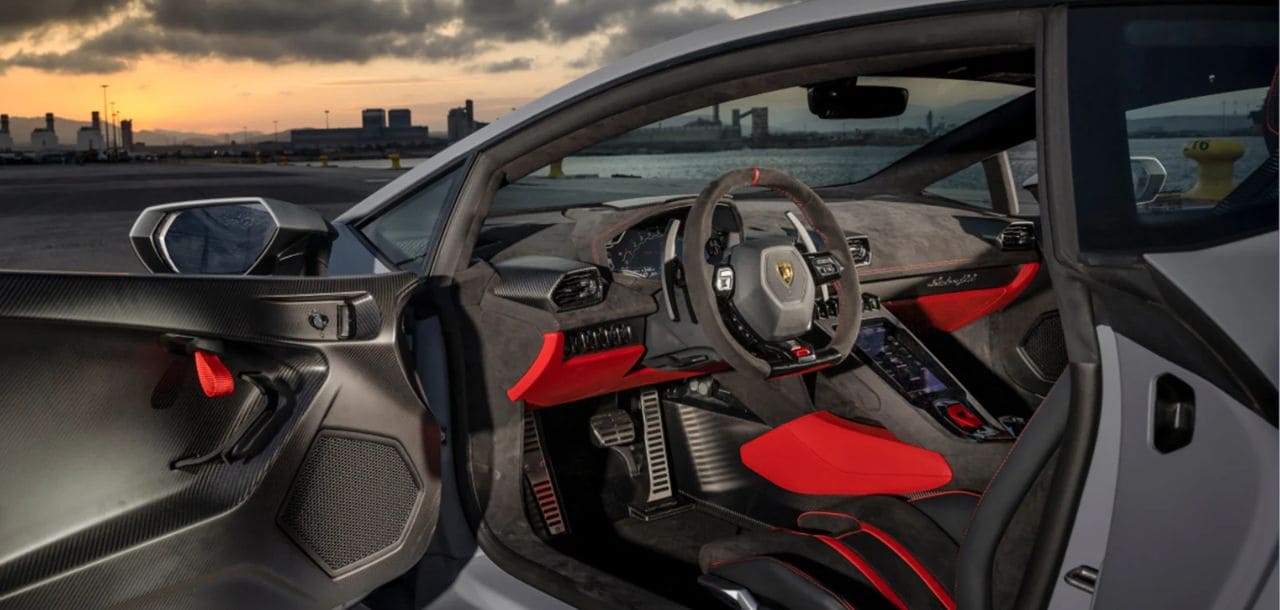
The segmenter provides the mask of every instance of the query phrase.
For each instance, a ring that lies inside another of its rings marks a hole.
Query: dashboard
[[[663,249],[669,224],[673,220],[681,221],[681,226],[677,233],[675,252],[678,258],[683,250],[683,224],[688,211],[686,206],[649,217],[613,236],[606,242],[605,247],[610,269],[613,273],[642,279],[659,279],[662,268]],[[730,248],[742,239],[742,222],[736,210],[728,205],[717,206],[713,221],[712,235],[705,247],[706,262],[723,263]]]

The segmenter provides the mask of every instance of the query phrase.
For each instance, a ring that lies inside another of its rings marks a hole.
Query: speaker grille
[[[398,447],[391,440],[323,432],[315,442],[291,488],[280,514],[279,523],[298,545],[331,574],[339,573],[391,546],[400,540],[418,501],[420,486]]]
[[[1068,364],[1061,319],[1059,313],[1055,311],[1045,315],[1038,319],[1024,336],[1019,346],[1020,351],[1035,374],[1043,381],[1052,382],[1056,380]]]

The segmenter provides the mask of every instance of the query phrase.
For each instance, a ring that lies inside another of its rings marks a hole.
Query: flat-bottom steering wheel
[[[683,264],[692,310],[712,347],[737,371],[754,373],[767,379],[814,370],[840,362],[851,353],[859,329],[862,308],[859,282],[844,232],[825,203],[808,185],[784,173],[770,169],[753,168],[728,172],[706,186],[689,211],[683,237]],[[728,264],[711,264],[705,259],[705,245],[711,237],[714,211],[718,202],[733,190],[753,186],[766,187],[786,195],[799,209],[801,215],[820,237],[824,251],[802,253],[797,247],[797,238],[748,238],[728,250]],[[829,284],[835,289],[839,303],[834,335],[828,334],[813,324],[818,288]]]

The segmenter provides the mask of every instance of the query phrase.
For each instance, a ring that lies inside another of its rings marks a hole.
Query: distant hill
[[[1198,136],[1239,135],[1257,133],[1250,118],[1244,115],[1174,115],[1168,116],[1132,119],[1127,122],[1129,136],[1147,136],[1158,137],[1162,135],[1177,136],[1191,135]]]
[[[193,145],[214,145],[225,142],[224,138],[198,133],[159,129],[150,129],[138,130],[135,122],[134,142],[154,146],[178,144]],[[16,145],[25,146],[30,140],[31,130],[44,127],[44,117],[20,117],[10,116],[10,133]],[[89,121],[81,121],[55,116],[55,130],[62,145],[74,145],[76,141],[76,134],[79,128],[89,126]],[[250,131],[247,139],[252,142],[270,139],[270,134],[264,134],[260,132]],[[233,139],[240,140],[241,133],[232,134]]]

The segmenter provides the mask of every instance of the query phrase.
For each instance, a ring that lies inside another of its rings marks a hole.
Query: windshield
[[[739,99],[671,117],[593,145],[533,173],[499,191],[494,207],[497,212],[568,207],[639,197],[695,193],[715,177],[735,168],[759,166],[782,170],[815,187],[853,183],[869,177],[922,146],[1002,104],[1031,90],[1026,87],[1002,83],[915,77],[859,77],[857,85],[900,87],[909,95],[905,110],[893,117],[858,119],[822,119],[810,111],[807,88],[795,87]]]

